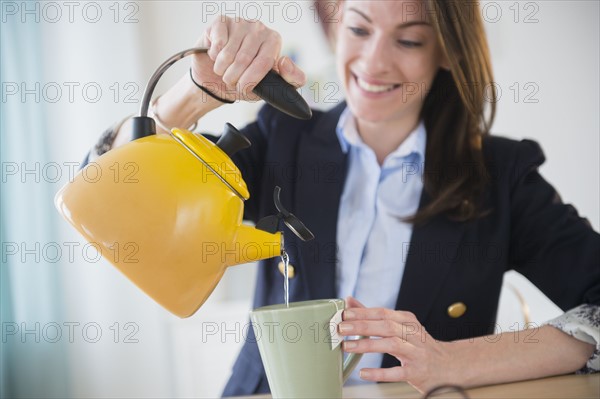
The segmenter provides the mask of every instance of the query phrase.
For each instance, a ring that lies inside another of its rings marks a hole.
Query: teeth
[[[356,76],[356,80],[358,84],[358,86],[367,91],[375,93],[379,93],[391,90],[400,85],[376,85],[370,84],[361,79],[357,77]]]

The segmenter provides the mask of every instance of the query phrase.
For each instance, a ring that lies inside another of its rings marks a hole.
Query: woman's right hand
[[[221,98],[232,100],[256,101],[261,99],[251,91],[261,79],[272,69],[279,73],[287,82],[298,88],[306,83],[305,73],[288,57],[280,55],[282,39],[279,33],[267,27],[259,21],[249,21],[239,18],[231,18],[224,16],[220,16],[207,28],[201,38],[197,41],[196,46],[209,48],[208,54],[197,54],[192,57],[192,73],[195,81]]]

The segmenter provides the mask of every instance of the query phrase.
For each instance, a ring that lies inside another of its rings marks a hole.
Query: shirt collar
[[[358,132],[355,119],[349,108],[347,106],[341,115],[336,128],[336,132],[341,148],[344,153],[348,153],[350,147],[369,148],[362,140]],[[398,147],[398,148],[388,155],[387,159],[399,158],[408,156],[413,153],[419,155],[423,161],[424,157],[426,144],[426,131],[422,119],[417,126]]]

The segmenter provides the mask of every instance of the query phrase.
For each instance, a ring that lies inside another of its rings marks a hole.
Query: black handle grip
[[[267,74],[257,85],[253,90],[253,92],[275,108],[289,115],[299,119],[307,120],[312,117],[312,111],[306,102],[294,87],[283,79],[279,74],[271,70]]]

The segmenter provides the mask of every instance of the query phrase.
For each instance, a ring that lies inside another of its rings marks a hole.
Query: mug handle
[[[350,353],[345,360],[343,366],[343,374],[342,383],[345,383],[354,369],[355,369],[363,354],[361,353]],[[369,338],[366,336],[359,336],[358,339]]]

